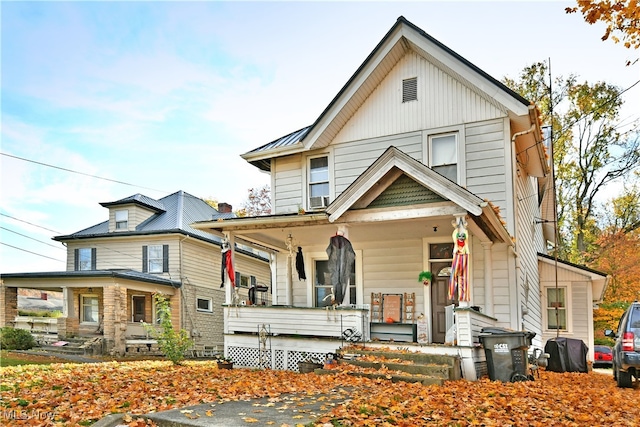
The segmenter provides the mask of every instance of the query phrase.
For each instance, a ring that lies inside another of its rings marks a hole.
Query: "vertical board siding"
[[[373,91],[334,139],[334,143],[373,138],[386,135],[397,134],[432,128],[436,128],[503,117],[505,113],[415,52],[410,52],[405,55],[390,71],[383,81]],[[402,102],[402,79],[417,77],[417,101]]]

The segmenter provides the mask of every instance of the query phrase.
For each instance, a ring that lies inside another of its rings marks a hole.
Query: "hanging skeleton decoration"
[[[326,250],[328,257],[328,267],[333,287],[333,293],[335,296],[335,303],[340,304],[349,304],[349,289],[351,272],[355,263],[355,253],[349,240],[342,235],[337,234],[331,237],[329,245]]]
[[[469,252],[468,235],[466,227],[467,223],[461,216],[451,223],[455,227],[452,234],[453,242],[454,242],[452,268],[449,282],[448,297],[451,300],[455,300],[457,296],[458,301],[470,301],[469,286]]]

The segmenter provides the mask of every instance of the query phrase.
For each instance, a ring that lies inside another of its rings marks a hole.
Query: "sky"
[[[580,81],[603,81],[627,89],[640,79],[639,66],[625,67],[625,62],[638,54],[610,41],[601,42],[604,26],[586,24],[580,14],[565,15],[564,8],[575,4],[567,1],[456,1],[256,2],[234,1],[162,2],[1,2],[1,8],[0,273],[65,271],[66,250],[51,237],[73,233],[106,220],[108,211],[100,205],[139,193],[157,199],[181,190],[198,197],[231,203],[235,211],[247,198],[249,189],[269,184],[269,177],[242,159],[239,155],[313,123],[401,15],[495,78],[517,78],[523,68],[539,61],[550,61],[553,77],[575,74]],[[640,117],[640,83],[624,94],[623,120],[629,122]]]

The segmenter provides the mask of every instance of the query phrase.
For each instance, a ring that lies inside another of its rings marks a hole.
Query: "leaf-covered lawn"
[[[276,397],[284,393],[319,394],[349,387],[350,401],[345,405],[328,406],[315,425],[374,426],[394,425],[403,426],[437,425],[466,426],[476,425],[491,426],[525,425],[530,426],[637,426],[640,422],[639,389],[618,389],[610,376],[596,373],[585,374],[541,372],[541,378],[534,381],[504,384],[487,380],[449,382],[442,386],[432,386],[355,377],[338,368],[331,375],[300,374],[288,371],[264,371],[244,369],[218,370],[214,362],[186,362],[181,367],[162,361],[138,361],[83,364],[30,365],[1,368],[0,390],[3,425],[89,425],[111,413],[143,414],[203,403],[262,397]],[[131,425],[139,425],[134,416]]]

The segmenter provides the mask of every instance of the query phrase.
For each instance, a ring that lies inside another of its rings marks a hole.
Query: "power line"
[[[16,156],[1,152],[0,153],[1,155],[20,160],[64,171],[81,175],[87,176],[93,178],[107,181],[123,185],[146,189],[162,193],[169,193],[166,191],[137,185],[117,180],[102,177],[78,171],[49,164],[37,161]]]
[[[65,249],[59,246],[54,245],[26,235],[9,229],[5,227],[0,226],[0,229],[10,232],[35,241],[61,250],[65,250]]]
[[[24,252],[31,253],[31,254],[46,258],[56,261],[65,263],[66,261],[61,260],[51,257],[34,252],[27,250],[2,242],[0,242],[0,244],[19,250]]]
[[[65,234],[63,233],[55,230],[49,229],[39,225],[31,223],[27,221],[2,213],[0,213],[0,215],[4,216],[8,218],[28,224],[57,234]]]

